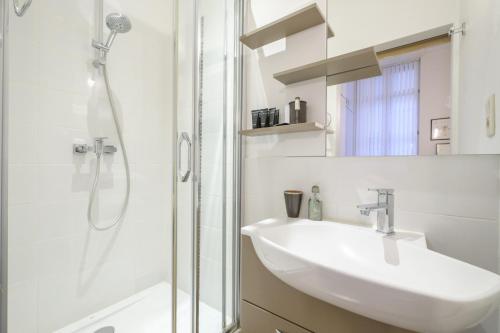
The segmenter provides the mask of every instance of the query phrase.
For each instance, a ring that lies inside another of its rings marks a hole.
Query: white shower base
[[[55,332],[56,333],[93,333],[104,327],[110,326],[114,327],[116,333],[166,333],[171,332],[171,285],[167,283],[161,283],[155,286],[141,292]],[[204,324],[203,333],[221,333],[221,313],[201,302],[200,307],[200,322]],[[179,291],[177,296],[178,298],[178,333],[190,332],[191,315],[190,308],[190,296],[184,292]]]

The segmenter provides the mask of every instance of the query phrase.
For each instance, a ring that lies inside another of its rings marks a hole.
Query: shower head
[[[130,31],[132,27],[131,23],[127,16],[117,13],[112,13],[114,14],[109,14],[106,18],[106,23],[108,27],[111,31],[115,31],[118,33],[126,33]]]
[[[111,32],[105,45],[108,50],[110,49],[118,33],[126,33],[130,31],[132,27],[131,22],[127,16],[117,13],[111,13],[106,18],[106,23]]]

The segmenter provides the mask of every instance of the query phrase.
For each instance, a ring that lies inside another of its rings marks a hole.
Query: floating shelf
[[[364,79],[372,77],[379,76],[382,74],[380,66],[376,65],[374,66],[370,66],[361,68],[346,72],[327,76],[327,86],[337,85],[340,84]]]
[[[240,41],[251,49],[255,49],[270,43],[305,30],[315,26],[326,22],[325,18],[316,3],[313,3],[275,21],[250,32],[240,37]],[[333,37],[334,33],[328,24],[328,37]]]
[[[286,85],[321,77],[334,77],[327,80],[332,84],[336,84],[381,75],[381,71],[378,59],[373,47],[365,49],[334,57],[305,65],[278,73],[274,74],[274,78]]]
[[[262,128],[245,130],[240,131],[240,135],[241,134],[245,136],[260,136],[278,134],[295,133],[299,132],[322,131],[326,129],[322,124],[315,122],[306,123],[294,124],[278,126]]]

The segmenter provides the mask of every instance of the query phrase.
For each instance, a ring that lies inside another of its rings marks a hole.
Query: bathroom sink
[[[270,219],[242,228],[242,234],[250,236],[257,254],[264,266],[285,283],[309,295],[350,311],[385,323],[419,332],[457,332],[476,325],[497,307],[500,295],[500,276],[477,267],[429,250],[423,234],[398,232],[389,236],[378,233],[368,228],[332,222],[315,222],[307,220],[292,220]]]

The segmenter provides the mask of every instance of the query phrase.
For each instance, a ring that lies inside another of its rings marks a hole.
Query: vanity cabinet
[[[256,254],[250,237],[242,235],[241,282],[241,323],[242,333],[275,333],[281,331],[285,333],[302,333],[306,332],[327,333],[409,333],[410,331],[389,325],[358,315],[307,295],[282,282],[263,266]]]
[[[242,333],[249,333],[253,332],[266,333],[275,333],[279,332],[284,333],[312,333],[312,332],[298,326],[291,322],[277,316],[265,310],[251,304],[245,301],[242,301],[241,306],[241,314],[240,323],[241,327],[244,327]]]

